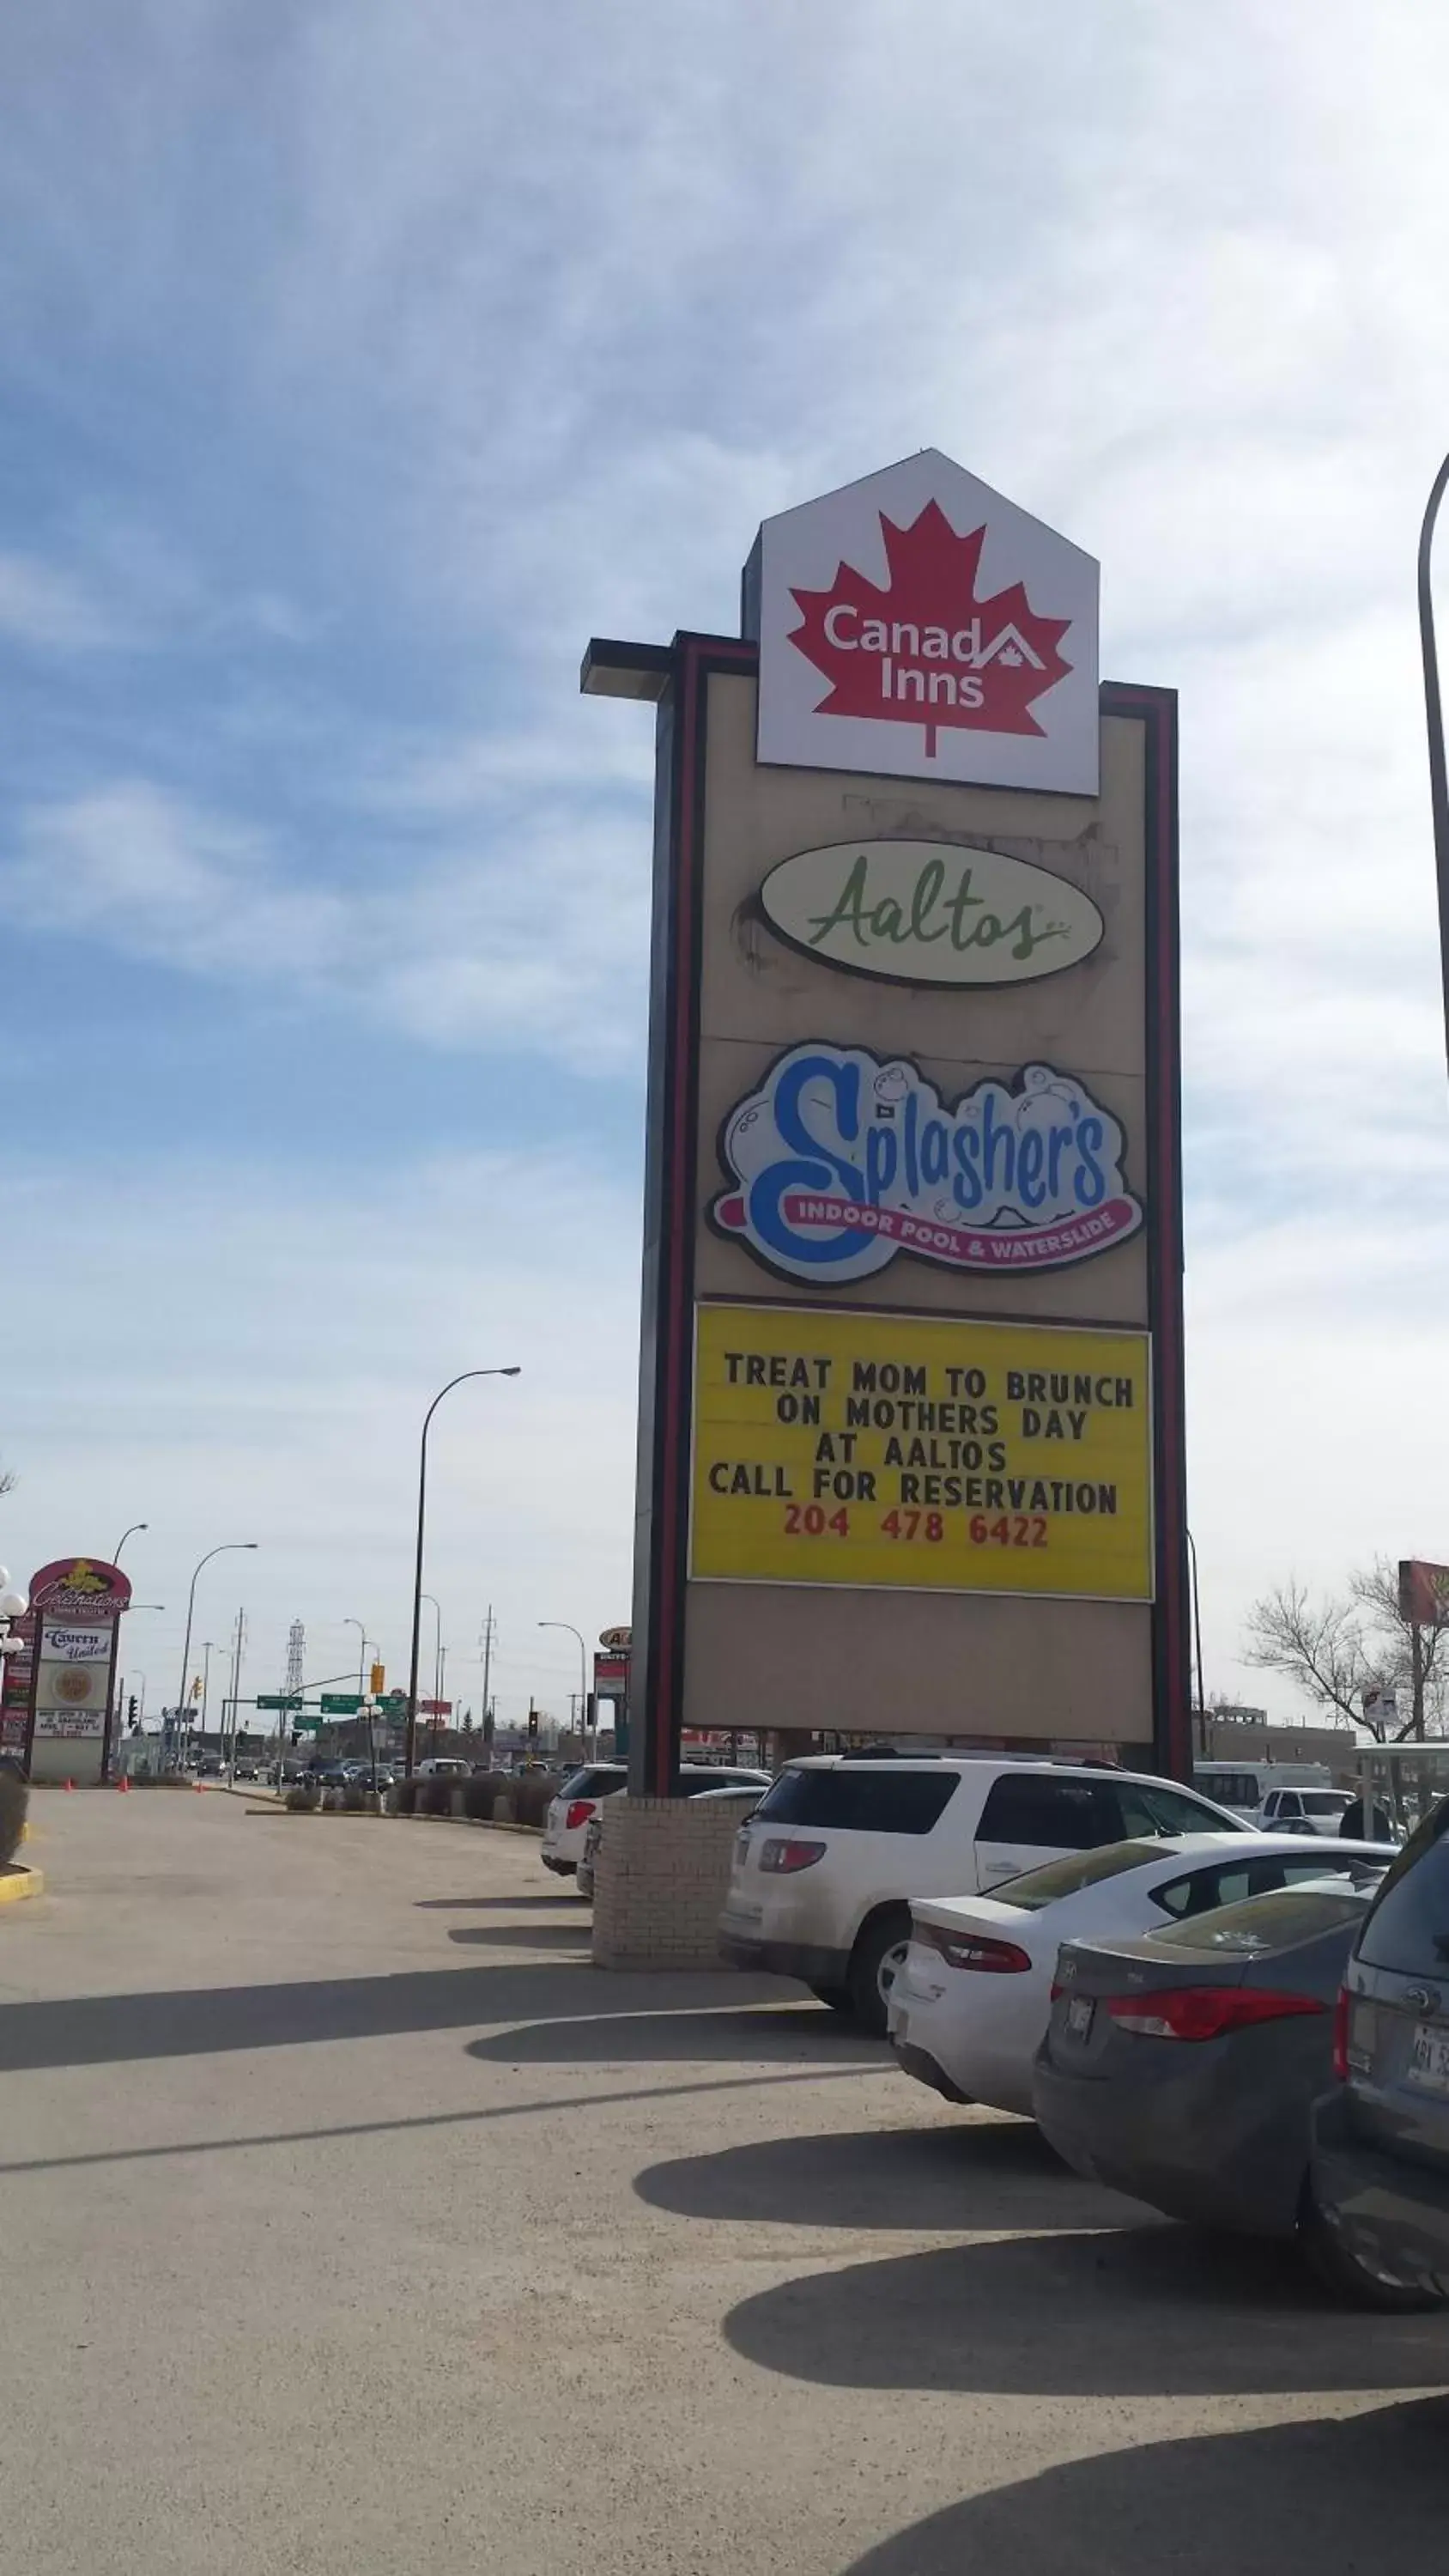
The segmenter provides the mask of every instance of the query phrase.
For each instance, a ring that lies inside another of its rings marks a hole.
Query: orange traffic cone
[[[130,1787],[129,1775],[123,1773],[115,1784],[117,1789],[118,1793],[129,1793]]]
[[[64,1785],[66,1792],[73,1792],[75,1785],[73,1778],[67,1777]]]
[[[204,1785],[200,1780],[196,1780],[193,1784],[193,1789],[196,1794],[204,1794]]]

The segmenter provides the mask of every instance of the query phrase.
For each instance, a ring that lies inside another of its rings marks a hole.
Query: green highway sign
[[[320,1698],[320,1712],[325,1715],[356,1715],[362,1706],[361,1694],[354,1692],[341,1694],[323,1693]]]
[[[293,1711],[300,1710],[304,1704],[301,1696],[281,1694],[266,1695],[258,1694],[255,1703],[258,1710],[282,1711]]]

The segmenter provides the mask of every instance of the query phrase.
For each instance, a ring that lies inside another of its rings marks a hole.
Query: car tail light
[[[1346,1983],[1340,1988],[1335,2011],[1333,2054],[1333,2073],[1336,2080],[1346,2083],[1356,2070],[1351,2049],[1353,1997]],[[1359,2065],[1366,2065],[1369,2061],[1360,2054]]]
[[[761,1852],[759,1866],[762,1871],[777,1874],[792,1874],[809,1868],[823,1857],[828,1847],[824,1842],[796,1839],[773,1838],[765,1841]]]
[[[958,1933],[936,1926],[918,1923],[913,1928],[913,1937],[937,1953],[953,1968],[990,1973],[1017,1973],[1029,1970],[1032,1965],[1030,1955],[1016,1944],[967,1932]]]
[[[1327,2007],[1314,1999],[1294,1994],[1243,1988],[1190,1987],[1165,1990],[1151,1996],[1116,1996],[1104,1998],[1107,2011],[1118,2026],[1139,2035],[1186,2041],[1207,2041],[1239,2029],[1284,2018],[1322,2013]]]
[[[575,1799],[569,1803],[565,1816],[565,1830],[572,1831],[584,1825],[594,1813],[596,1802],[588,1799]]]

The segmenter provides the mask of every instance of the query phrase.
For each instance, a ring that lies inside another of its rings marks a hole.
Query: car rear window
[[[1323,1791],[1308,1790],[1301,1793],[1302,1808],[1306,1814],[1322,1816],[1341,1815],[1352,1801],[1351,1792]]]
[[[1121,1842],[1049,1863],[991,1888],[991,1900],[1029,1911],[1038,1910],[1100,1882],[1116,1877],[1163,1858],[1160,1843]]]
[[[626,1765],[585,1766],[565,1781],[557,1795],[568,1800],[602,1797],[623,1786],[627,1778]]]
[[[1223,1805],[1257,1809],[1263,1793],[1256,1776],[1250,1773],[1227,1773],[1219,1775],[1203,1775],[1198,1777],[1195,1784],[1204,1796]]]
[[[1362,1916],[1367,1901],[1365,1893],[1345,1885],[1341,1888],[1308,1887],[1271,1890],[1156,1931],[1149,1936],[1154,1947],[1257,1955],[1285,1950]]]
[[[862,1765],[838,1770],[785,1770],[765,1794],[751,1821],[923,1836],[932,1829],[959,1787],[960,1774],[944,1768],[928,1772],[874,1771]]]
[[[1108,1783],[1091,1778],[1024,1774],[999,1776],[988,1793],[977,1830],[977,1841],[1055,1847],[1064,1851],[1080,1851],[1118,1842],[1124,1839],[1115,1794]]]
[[[1427,1818],[1389,1868],[1358,1947],[1358,1956],[1369,1966],[1407,1974],[1428,1973],[1440,1978],[1449,1972],[1449,1803],[1448,1799]]]

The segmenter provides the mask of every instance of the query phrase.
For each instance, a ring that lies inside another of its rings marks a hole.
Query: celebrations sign
[[[1040,1063],[1026,1066],[1011,1086],[985,1079],[948,1109],[914,1062],[816,1042],[792,1048],[729,1117],[722,1140],[721,1159],[740,1185],[716,1199],[710,1215],[719,1232],[742,1239],[759,1260],[793,1278],[826,1282],[860,1279],[884,1269],[900,1250],[954,1270],[997,1274],[1059,1268],[1082,1261],[1132,1236],[1142,1224],[1142,1205],[1124,1186],[1124,1131],[1081,1081]]]
[[[697,1310],[691,1573],[696,1579],[1010,1593],[1146,1601],[1153,1597],[1149,1342],[1142,1333],[827,1310],[718,1305]]]

